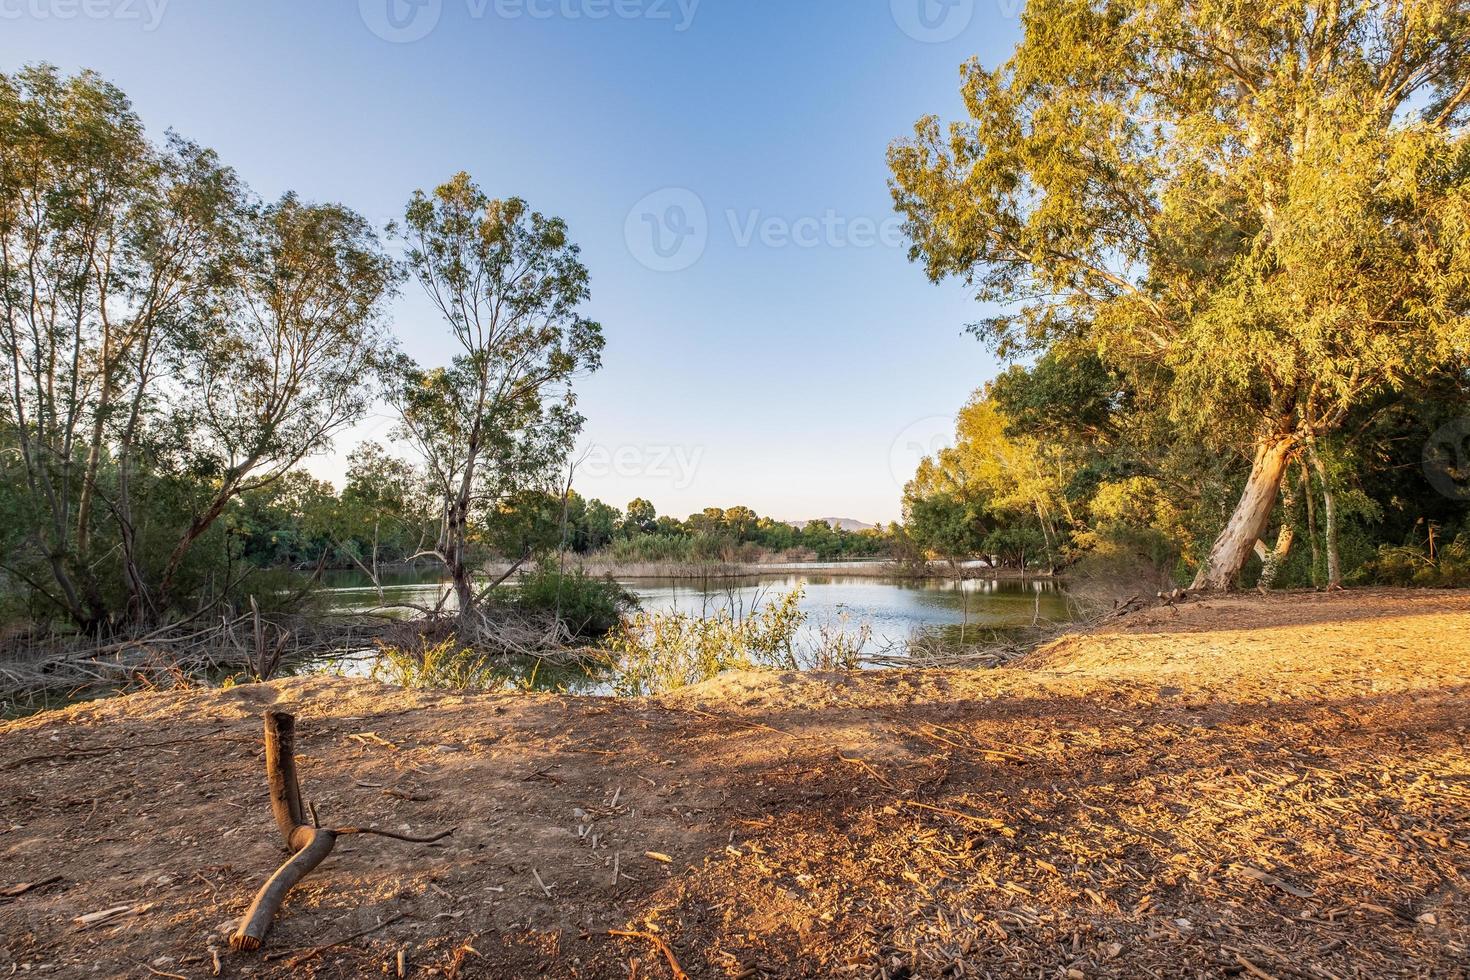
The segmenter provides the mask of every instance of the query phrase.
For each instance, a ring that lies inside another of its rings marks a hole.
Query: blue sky
[[[169,127],[215,148],[264,197],[292,189],[310,199],[342,201],[381,225],[399,215],[411,192],[467,169],[492,195],[519,195],[568,221],[593,276],[589,314],[604,323],[608,343],[603,370],[578,386],[587,424],[577,488],[619,506],[640,495],[678,517],[707,506],[745,505],[783,519],[841,515],[871,521],[897,518],[901,486],[921,451],[943,438],[955,410],[998,366],[962,329],[981,312],[959,282],[933,286],[907,258],[886,187],[885,149],[924,113],[958,114],[958,68],[972,54],[992,65],[1004,59],[1020,35],[1014,0],[0,0],[0,71],[43,59],[69,70],[92,67],[124,89],[155,136]],[[395,328],[408,352],[429,363],[449,357],[446,333],[426,304],[409,290],[395,308]],[[331,479],[356,440],[388,434],[386,416],[368,420],[311,469]]]

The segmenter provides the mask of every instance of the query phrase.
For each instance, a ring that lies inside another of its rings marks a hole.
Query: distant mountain
[[[830,526],[835,529],[853,532],[876,529],[878,526],[849,518],[831,517],[825,518],[815,518],[825,522]],[[797,528],[801,528],[811,521],[786,521],[790,525]]]

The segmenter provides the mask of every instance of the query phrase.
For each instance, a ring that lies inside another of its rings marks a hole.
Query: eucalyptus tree
[[[521,199],[492,200],[463,172],[430,193],[416,192],[397,231],[405,242],[407,267],[447,324],[458,349],[448,366],[426,368],[404,361],[396,398],[403,434],[421,457],[442,517],[439,539],[431,554],[441,560],[450,576],[462,619],[471,615],[476,597],[469,553],[473,520],[526,490],[551,488],[584,421],[576,411],[572,383],[578,376],[599,368],[604,341],[600,325],[578,312],[589,296],[588,273],[563,221],[534,211]]]
[[[238,495],[273,483],[309,456],[328,448],[334,435],[361,418],[380,390],[373,382],[389,364],[394,346],[384,324],[385,304],[399,281],[400,271],[364,218],[339,204],[308,204],[289,194],[272,204],[252,207],[246,221],[246,233],[203,310],[181,332],[184,340],[174,352],[178,404],[191,447],[189,469],[207,475],[206,489],[164,564],[158,589],[160,606],[168,606],[177,577],[193,545]]]
[[[173,323],[203,287],[227,234],[240,190],[233,176],[211,153],[174,137],[161,149],[150,144],[125,95],[90,72],[66,78],[44,64],[0,77],[0,379],[0,416],[6,420],[5,441],[20,462],[33,529],[30,544],[48,569],[51,587],[31,583],[56,609],[83,626],[98,627],[111,615],[99,577],[100,553],[121,549],[131,595],[144,588],[136,556],[127,487],[143,415],[155,410],[157,361]],[[99,508],[104,466],[117,469],[117,484]],[[122,540],[93,541],[115,519]]]
[[[1008,62],[993,71],[971,61],[962,72],[968,119],[946,126],[931,116],[889,151],[895,202],[931,279],[959,276],[997,310],[974,328],[1008,357],[1061,347],[1096,351],[1142,401],[1166,408],[1181,440],[1242,449],[1251,466],[1243,491],[1197,575],[1196,587],[1230,588],[1269,522],[1287,465],[1364,403],[1467,357],[1470,242],[1465,125],[1470,97],[1470,10],[1454,0],[1229,0],[1033,0],[1023,14],[1024,38]]]

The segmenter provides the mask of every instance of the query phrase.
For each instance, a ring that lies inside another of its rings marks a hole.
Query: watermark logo
[[[975,12],[975,0],[889,0],[894,20],[902,31],[915,40],[926,43],[944,43],[958,38],[972,23]]]
[[[389,43],[406,44],[421,40],[433,31],[438,24],[442,15],[443,0],[359,0],[359,9],[363,22],[374,35]]]
[[[881,219],[865,216],[848,217],[831,208],[822,213],[793,217],[767,214],[758,209],[728,209],[712,221],[703,199],[686,188],[666,188],[642,198],[627,214],[624,236],[631,255],[648,269],[660,272],[678,272],[693,266],[702,257],[713,237],[727,235],[734,248],[805,249],[826,249],[902,248],[905,243],[903,220],[894,214]]]
[[[598,444],[590,447],[582,456],[576,467],[577,477],[633,479],[641,479],[665,482],[674,490],[687,490],[692,486],[704,457],[704,448],[678,445],[623,445],[615,448]]]
[[[153,32],[161,25],[170,0],[0,0],[0,21],[14,21],[28,19],[38,21],[106,20],[139,24],[144,32]]]
[[[666,188],[644,197],[628,213],[625,224],[625,240],[631,254],[645,267],[658,272],[676,272],[690,268],[699,261],[707,248],[709,237],[709,222],[707,210],[701,198],[691,190],[680,188]]]
[[[767,248],[834,249],[886,247],[897,248],[904,245],[903,220],[893,214],[881,220],[866,216],[848,217],[830,208],[820,215],[810,215],[793,218],[765,215],[759,209],[742,213],[732,209],[726,211],[724,216],[735,245],[744,249],[756,243]]]
[[[912,481],[921,462],[925,459],[934,457],[954,444],[955,418],[953,414],[929,416],[915,421],[898,433],[890,446],[889,457],[890,474],[896,485],[902,488]]]
[[[1463,501],[1470,500],[1470,416],[1444,425],[1433,434],[1425,446],[1423,456],[1423,470],[1431,486],[1442,495],[1453,500]]]
[[[676,34],[688,31],[693,25],[701,0],[464,0],[465,15],[472,23],[491,19],[505,21],[527,19],[540,21],[559,20],[568,21],[641,20],[671,24]],[[445,0],[359,0],[360,16],[372,34],[389,43],[408,44],[425,38],[440,24]],[[49,0],[49,2],[90,2],[86,0]],[[0,4],[18,2],[22,0],[0,0]],[[137,2],[133,0],[106,0],[110,2]]]

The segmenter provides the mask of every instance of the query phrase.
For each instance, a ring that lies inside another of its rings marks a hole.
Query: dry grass
[[[1470,957],[1470,711],[1470,594],[1389,592],[1219,600],[1127,616],[1092,637],[1064,639],[1000,671],[728,675],[661,699],[612,701],[546,696],[457,696],[322,679],[107,700],[0,726],[0,888],[57,879],[0,904],[0,971],[62,977],[208,975],[213,944],[278,857],[256,752],[262,708],[277,703],[299,713],[305,792],[323,811],[407,831],[458,824],[456,836],[427,852],[345,848],[295,893],[267,951],[306,950],[387,923],[295,967],[223,952],[224,974],[266,977],[394,975],[401,951],[413,976],[671,977],[661,944],[691,977],[938,978],[961,977],[1464,977]],[[72,918],[122,905],[143,910],[85,931]]]

